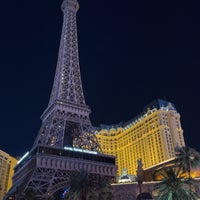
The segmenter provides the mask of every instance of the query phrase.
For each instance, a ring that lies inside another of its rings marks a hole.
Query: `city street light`
[[[144,174],[142,166],[143,166],[142,161],[140,158],[137,162],[138,162],[137,173],[137,179],[139,190],[139,192],[140,200],[142,200],[142,190],[143,176]]]

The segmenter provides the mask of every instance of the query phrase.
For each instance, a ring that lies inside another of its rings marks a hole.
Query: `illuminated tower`
[[[91,127],[91,123],[89,118],[90,110],[85,101],[82,88],[79,64],[77,36],[76,16],[79,6],[77,0],[64,0],[61,7],[63,14],[63,24],[59,52],[55,76],[53,86],[49,103],[47,108],[42,115],[42,125],[35,142],[30,152],[23,157],[15,168],[15,173],[13,177],[13,186],[4,199],[8,199],[13,197],[18,198],[23,196],[27,188],[32,188],[39,198],[49,199],[54,194],[60,190],[64,189],[68,184],[70,175],[76,170],[85,169],[91,174],[98,176],[104,176],[109,179],[115,177],[116,173],[115,158],[112,156],[108,156],[101,153],[95,134],[92,133]]]
[[[100,150],[94,134],[88,134],[91,130],[91,123],[89,117],[90,111],[89,107],[85,103],[85,101],[81,81],[80,69],[79,65],[78,46],[77,37],[76,18],[76,14],[78,10],[79,6],[77,0],[64,0],[62,6],[62,10],[64,15],[63,24],[58,58],[56,71],[55,75],[54,82],[48,107],[44,112],[41,118],[42,120],[42,125],[39,133],[34,145],[34,147],[38,145],[49,146],[57,148],[62,148],[66,146],[75,146],[88,149],[95,150],[99,151]]]

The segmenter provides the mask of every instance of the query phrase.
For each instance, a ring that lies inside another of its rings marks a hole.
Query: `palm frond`
[[[191,189],[192,180],[190,179],[185,179],[185,176],[181,170],[174,167],[170,167],[170,168],[163,169],[165,170],[160,174],[162,174],[162,178],[160,182],[159,183],[155,185],[154,189],[159,195],[158,200],[197,200],[198,195],[193,191]]]

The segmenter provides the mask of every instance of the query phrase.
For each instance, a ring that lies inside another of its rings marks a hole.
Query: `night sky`
[[[181,116],[181,121],[186,145],[200,151],[200,133],[199,129],[200,119],[200,38],[200,18],[199,5],[191,1],[172,1],[128,0],[124,1],[118,0],[79,0],[80,8],[77,14],[79,49],[80,64],[82,76],[82,81],[86,102],[92,111],[90,118],[94,126],[115,124],[129,120],[142,112],[144,107],[156,98],[160,98],[174,103]],[[62,0],[10,0],[1,2],[0,15],[0,68],[1,72],[0,85],[1,96],[0,101],[1,108],[0,117],[0,148],[13,156],[23,155],[26,151],[30,150],[38,133],[41,123],[40,116],[46,108],[49,100],[56,65],[62,25],[62,12],[60,8]]]

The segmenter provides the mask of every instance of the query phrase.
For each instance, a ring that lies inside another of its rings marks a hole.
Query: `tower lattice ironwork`
[[[100,151],[100,148],[94,133],[92,133],[91,124],[89,117],[90,111],[89,107],[85,104],[85,100],[82,87],[80,69],[79,65],[78,46],[77,37],[76,16],[79,6],[77,0],[65,0],[62,5],[61,8],[64,14],[62,31],[56,71],[52,90],[50,99],[49,104],[47,108],[44,112],[41,118],[42,120],[42,125],[37,138],[35,142],[34,147],[38,145],[42,145],[54,147],[58,148],[62,148],[65,146],[74,146],[87,149]]]
[[[82,87],[79,63],[77,35],[76,16],[79,6],[77,0],[64,0],[61,7],[63,14],[63,24],[59,51],[57,64],[54,81],[49,103],[47,108],[41,116],[42,124],[34,144],[30,152],[19,162],[15,168],[15,173],[13,177],[13,186],[3,200],[12,199],[22,199],[27,188],[32,188],[39,198],[49,199],[53,194],[67,186],[70,175],[76,170],[85,169],[90,173],[96,175],[105,176],[109,178],[114,178],[116,174],[115,157],[102,154],[96,137],[92,130],[91,122],[89,117],[90,111],[89,107],[86,105]]]

